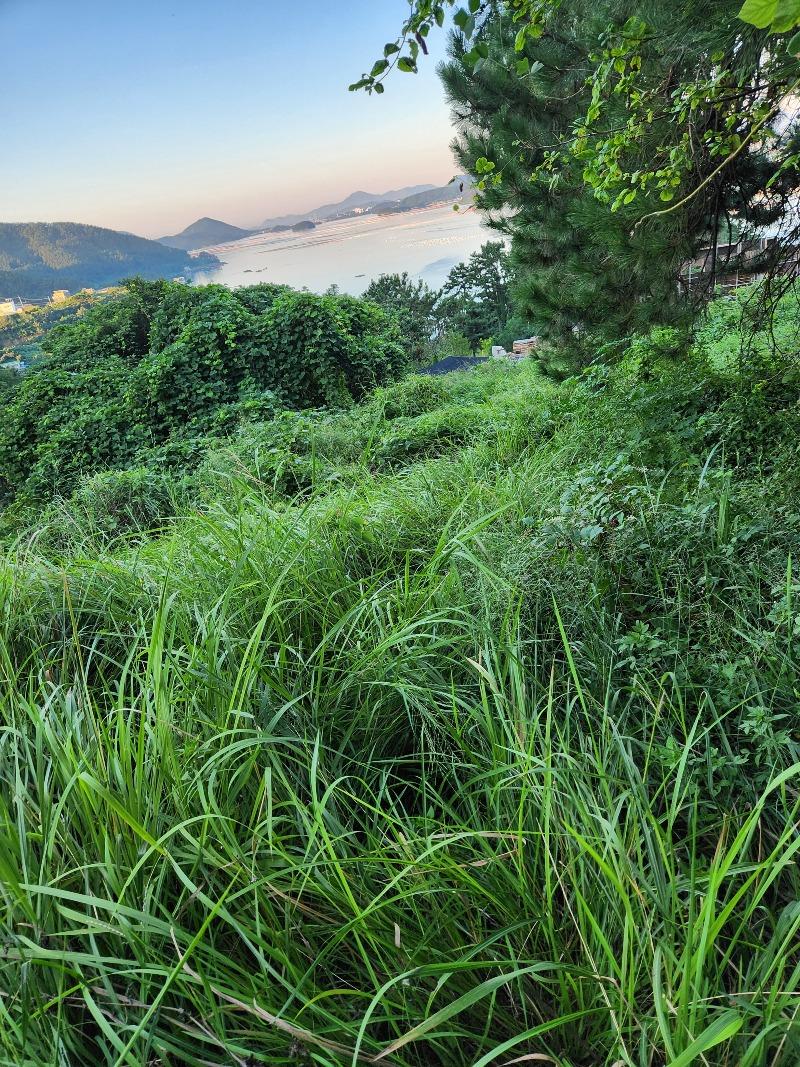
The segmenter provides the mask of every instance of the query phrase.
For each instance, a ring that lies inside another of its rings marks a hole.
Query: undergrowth
[[[0,1055],[7,1064],[508,1064],[762,1067],[800,1063],[797,666],[800,531],[793,440],[758,439],[756,424],[730,424],[736,382],[698,357],[645,374],[636,360],[553,387],[531,368],[492,363],[466,375],[409,378],[342,412],[284,414],[224,438],[180,479],[150,467],[95,476],[17,535],[0,566]]]

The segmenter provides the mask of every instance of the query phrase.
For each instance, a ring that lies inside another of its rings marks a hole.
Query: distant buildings
[[[800,248],[795,240],[789,238],[788,247],[782,250],[780,244],[781,233],[769,235],[765,230],[761,235],[701,248],[696,257],[683,265],[679,280],[680,288],[688,294],[698,289],[705,290],[710,297],[717,287],[727,292],[760,280],[772,269],[779,274],[795,274],[800,263]]]
[[[523,356],[530,355],[538,346],[540,342],[539,337],[529,337],[531,338],[522,339],[514,341],[512,351],[514,355]]]
[[[0,317],[6,317],[15,314],[17,310],[16,304],[14,298],[10,298],[6,299],[0,299]]]

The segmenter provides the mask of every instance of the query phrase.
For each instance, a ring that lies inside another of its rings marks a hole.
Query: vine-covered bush
[[[85,478],[97,472],[142,466],[189,468],[204,449],[182,447],[181,443],[226,436],[244,422],[271,418],[281,410],[351,405],[375,387],[400,375],[408,364],[396,318],[372,303],[345,296],[320,296],[275,285],[260,285],[235,291],[216,286],[194,288],[179,284],[133,279],[119,297],[90,309],[81,319],[56,327],[44,341],[45,359],[25,376],[18,389],[0,397],[0,505],[39,506],[56,497],[68,497]],[[186,453],[186,462],[170,461]]]
[[[288,291],[278,297],[259,323],[254,371],[256,376],[263,375],[267,367],[292,407],[336,406],[362,397],[373,388],[399,375],[408,366],[396,320],[377,306],[348,296],[316,296],[310,293]]]

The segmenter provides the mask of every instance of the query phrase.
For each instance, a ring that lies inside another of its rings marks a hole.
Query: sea
[[[222,262],[219,268],[195,275],[195,284],[220,283],[233,288],[265,282],[281,283],[321,293],[334,284],[343,292],[358,295],[380,274],[408,272],[414,279],[421,279],[434,288],[440,287],[451,269],[489,240],[498,240],[500,235],[486,228],[479,213],[471,205],[456,212],[448,205],[389,215],[370,215],[319,223],[313,231],[259,235],[210,249]]]

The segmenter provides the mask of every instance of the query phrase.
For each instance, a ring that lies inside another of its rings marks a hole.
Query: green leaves
[[[469,52],[464,55],[464,62],[469,65],[475,67],[482,61],[488,58],[489,52],[487,44],[478,40]]]
[[[789,31],[800,24],[800,0],[746,0],[739,12],[739,18],[761,29],[769,28],[771,33],[781,33]],[[799,50],[797,36],[790,41],[789,50],[793,55]]]
[[[475,28],[475,18],[466,10],[462,8],[455,13],[453,20],[457,28],[468,38],[472,36]]]

